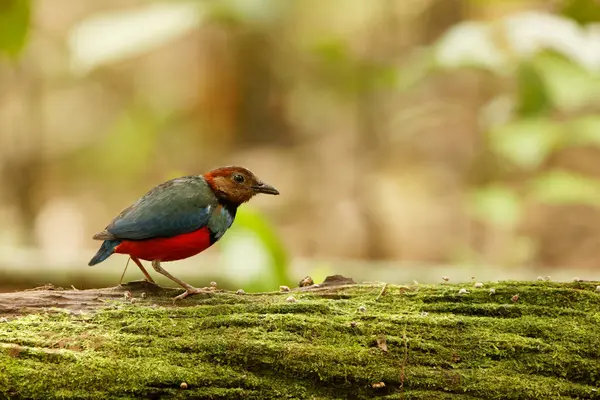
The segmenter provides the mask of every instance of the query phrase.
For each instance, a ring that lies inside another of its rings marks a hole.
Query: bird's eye
[[[242,175],[238,174],[237,174],[233,176],[233,180],[237,183],[243,183],[244,181],[244,177]]]

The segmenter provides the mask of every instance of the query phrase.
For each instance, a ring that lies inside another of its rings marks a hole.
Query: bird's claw
[[[193,287],[189,287],[191,288],[187,288],[185,292],[173,298],[173,302],[176,302],[177,300],[181,300],[189,296],[197,294],[205,293],[207,292],[203,289],[195,288]]]

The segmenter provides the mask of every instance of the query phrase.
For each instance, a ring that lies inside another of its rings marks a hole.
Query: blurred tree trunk
[[[239,107],[239,120],[237,126],[237,135],[239,144],[245,145],[258,146],[266,144],[272,145],[283,144],[289,145],[292,139],[291,131],[283,114],[282,101],[282,89],[278,81],[278,75],[275,70],[278,64],[276,60],[277,54],[273,46],[274,39],[280,30],[278,25],[266,27],[239,35],[237,65],[241,96]]]
[[[395,39],[400,21],[395,9],[396,5],[393,0],[387,0],[385,6],[381,6],[381,14],[378,23],[371,23],[371,31],[367,54],[363,63],[359,68],[364,69],[360,74],[364,82],[359,91],[356,104],[357,109],[358,139],[356,146],[357,173],[355,175],[355,195],[360,205],[364,228],[366,232],[366,256],[370,259],[380,259],[388,257],[383,246],[382,235],[387,234],[382,229],[373,210],[372,191],[365,186],[365,177],[373,174],[381,164],[381,154],[385,154],[384,144],[381,138],[386,134],[380,122],[390,120],[386,113],[386,105],[390,99],[393,88],[383,86],[377,75],[382,73],[387,68],[393,68],[402,52],[399,40]]]
[[[465,19],[466,15],[466,0],[432,0],[426,11],[422,14],[420,23],[423,25],[423,31],[417,44],[415,45],[430,45],[436,42],[448,29]]]
[[[357,116],[359,128],[359,139],[356,149],[356,159],[358,163],[355,185],[355,194],[361,205],[363,223],[367,233],[366,256],[372,259],[380,259],[389,256],[384,249],[382,237],[385,233],[372,210],[372,191],[365,189],[365,177],[374,173],[385,161],[382,155],[386,154],[386,138],[394,134],[387,131],[388,127],[382,126],[381,121],[392,121],[389,104],[394,102],[394,88],[391,83],[387,88],[381,75],[388,73],[390,69],[400,69],[400,61],[408,49],[412,50],[415,45],[425,45],[433,42],[450,27],[464,18],[464,9],[462,0],[433,0],[422,14],[421,21],[410,21],[411,24],[422,23],[423,29],[412,36],[412,43],[407,47],[407,38],[400,38],[398,28],[405,22],[397,11],[398,5],[394,0],[388,0],[381,10],[380,18],[371,25],[370,44],[365,58],[366,62],[365,69],[362,74],[366,83],[357,100]]]
[[[3,168],[3,179],[6,196],[14,205],[18,213],[18,219],[22,225],[21,241],[25,244],[35,244],[35,238],[34,232],[36,218],[41,206],[44,187],[44,173],[46,161],[44,146],[45,135],[43,117],[43,102],[44,80],[34,59],[25,56],[15,71],[16,80],[12,83],[18,88],[19,98],[11,101],[19,101],[22,109],[7,135],[8,148],[2,150],[5,156]]]

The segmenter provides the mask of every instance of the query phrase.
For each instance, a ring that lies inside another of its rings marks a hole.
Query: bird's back
[[[211,217],[211,212],[219,205],[218,200],[206,181],[202,176],[188,176],[180,178],[176,178],[161,184],[152,189],[113,219],[103,232],[98,233],[94,238],[100,240],[124,239],[129,240],[139,240],[158,237],[169,237],[191,232],[207,225]]]

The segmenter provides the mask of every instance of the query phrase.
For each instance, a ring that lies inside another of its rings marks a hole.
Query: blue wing
[[[185,177],[169,181],[153,189],[131,206],[125,210],[107,226],[106,230],[95,237],[99,239],[119,239],[140,240],[161,237],[170,237],[194,231],[207,226],[212,212],[218,204],[216,198],[202,177]]]
[[[208,222],[210,214],[210,207],[196,210],[194,213],[184,212],[159,215],[145,219],[131,219],[125,218],[114,222],[107,230],[114,238],[118,239],[141,240],[150,238],[165,237],[170,237],[195,231],[206,226]]]

